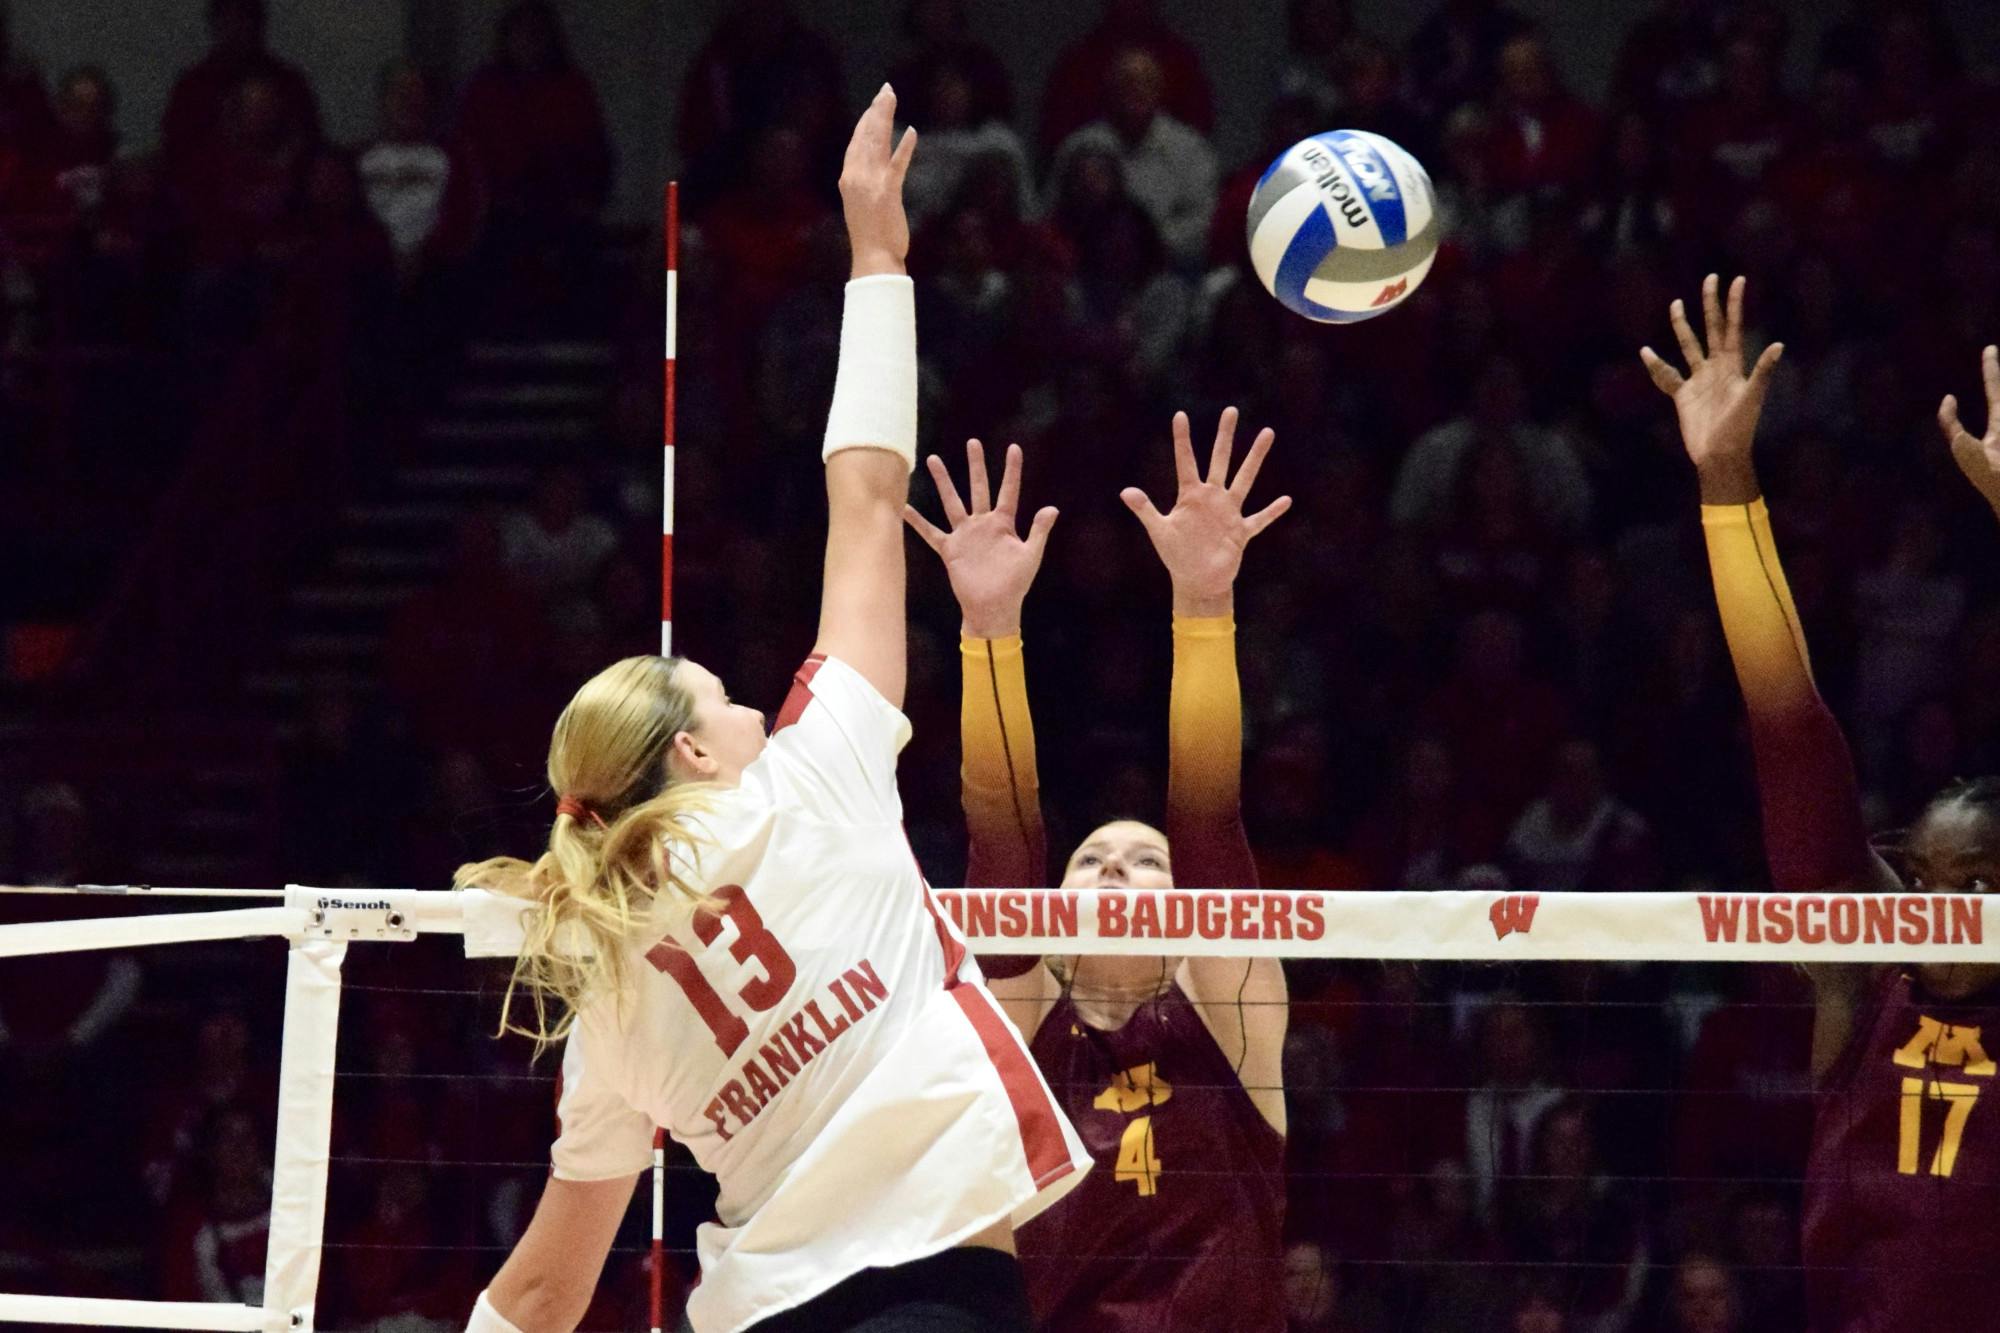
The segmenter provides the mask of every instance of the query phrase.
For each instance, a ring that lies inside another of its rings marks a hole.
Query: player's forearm
[[[1767,856],[1775,887],[1796,891],[1815,891],[1856,882],[1866,873],[1869,852],[1852,758],[1837,722],[1816,689],[1801,625],[1777,553],[1765,505],[1755,496],[1743,503],[1703,504],[1702,517],[1712,579],[1725,636],[1749,716]]]
[[[1242,704],[1236,657],[1236,629],[1230,616],[1192,617],[1176,614],[1173,627],[1174,661],[1170,698],[1167,827],[1179,882],[1196,887],[1238,887],[1253,884],[1255,875],[1241,816]]]
[[[1046,877],[1046,837],[1041,815],[1035,741],[1025,682],[1024,652],[1019,635],[990,639],[966,635],[961,638],[962,690],[961,723],[962,755],[962,801],[968,828],[968,884],[977,887],[1039,886]]]

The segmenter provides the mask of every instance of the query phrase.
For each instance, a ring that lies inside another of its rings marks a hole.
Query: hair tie
[[[557,799],[556,812],[558,816],[566,815],[579,821],[587,817],[593,821],[601,828],[608,828],[602,817],[588,806],[578,797],[563,794]]]

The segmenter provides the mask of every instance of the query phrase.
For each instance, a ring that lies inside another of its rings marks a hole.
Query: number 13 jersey
[[[567,1044],[554,1174],[582,1182],[630,1175],[650,1164],[654,1124],[664,1125],[719,1181],[718,1222],[701,1227],[697,1243],[703,1277],[687,1310],[698,1333],[729,1333],[804,1302],[864,1268],[904,1263],[945,1249],[1007,1217],[1021,1225],[1080,1181],[1090,1159],[981,979],[962,938],[932,899],[903,833],[894,762],[910,731],[902,714],[844,662],[815,656],[801,668],[764,752],[699,822],[703,842],[692,881],[720,905],[636,948],[625,993],[586,1005]]]

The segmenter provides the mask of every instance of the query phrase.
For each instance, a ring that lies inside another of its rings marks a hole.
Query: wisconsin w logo
[[[1538,907],[1539,896],[1535,894],[1507,895],[1495,901],[1489,911],[1489,917],[1498,939],[1504,939],[1511,933],[1529,934]]]

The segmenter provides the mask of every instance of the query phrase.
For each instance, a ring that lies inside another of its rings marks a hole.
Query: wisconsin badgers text
[[[1698,895],[1704,933],[1710,943],[1784,944],[1795,940],[1807,944],[1983,944],[1983,900],[1975,896],[1948,894],[1833,896],[1829,897],[1770,894],[1750,896]]]
[[[1286,898],[1248,892],[1167,892],[1096,890],[1089,901],[1094,915],[1094,929],[1079,932],[1080,898],[1065,894],[1007,890],[973,896],[950,891],[933,891],[968,937],[988,939],[1049,938],[1087,938],[1281,940],[1318,940],[1326,934],[1323,901],[1313,894]]]

